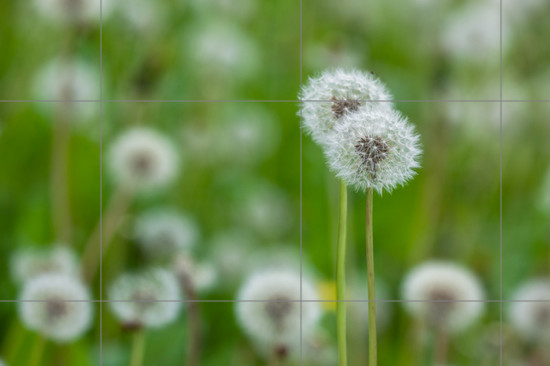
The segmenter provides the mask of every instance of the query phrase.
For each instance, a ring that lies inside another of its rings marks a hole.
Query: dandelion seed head
[[[175,257],[172,266],[175,274],[179,277],[186,276],[191,279],[192,284],[195,290],[202,293],[209,291],[218,283],[218,275],[216,267],[211,262],[198,262],[194,260],[186,254],[180,254]]]
[[[300,304],[300,274],[294,271],[282,270],[265,270],[251,274],[242,286],[238,294],[239,301],[236,305],[236,314],[238,322],[245,333],[261,348],[270,354],[275,348],[291,352],[300,338],[300,314],[304,334],[310,331],[320,317],[321,311],[319,303],[315,302],[307,302]],[[304,298],[318,300],[314,285],[305,277],[302,281],[302,294]],[[262,300],[253,302],[244,300]],[[299,312],[302,305],[302,314]]]
[[[179,165],[179,158],[171,142],[165,137],[151,129],[137,127],[127,131],[114,142],[111,148],[109,157],[110,169],[113,177],[118,184],[138,190],[149,190],[154,188],[163,187],[172,182],[177,177]]]
[[[427,262],[413,269],[406,277],[402,289],[403,299],[411,302],[405,302],[405,309],[412,315],[433,325],[445,325],[449,331],[458,332],[472,324],[481,316],[484,306],[482,302],[484,295],[481,285],[476,277],[465,269],[452,263],[442,262]]]
[[[76,59],[54,59],[42,67],[35,76],[33,81],[32,90],[34,98],[42,100],[62,100],[66,101],[85,100],[97,100],[99,97],[99,76],[96,70],[86,62]],[[73,114],[70,123],[77,125],[89,121],[92,116],[97,112],[94,103],[82,103],[77,105],[73,104],[72,109]],[[50,111],[56,106],[46,103],[40,107],[42,111]]]
[[[326,140],[326,156],[329,166],[333,172],[350,186],[363,191],[370,187],[381,193],[385,190],[390,191],[399,185],[403,185],[416,174],[414,169],[419,167],[419,159],[421,152],[419,145],[419,137],[416,133],[413,126],[399,112],[392,110],[372,108],[373,109],[362,109],[343,118]]]
[[[65,274],[43,274],[26,282],[22,291],[19,304],[19,314],[24,325],[30,329],[38,332],[48,338],[61,343],[75,340],[91,327],[92,307],[88,290],[82,283],[73,276]]]
[[[6,364],[1,358],[0,361],[0,366],[6,366]]]
[[[195,221],[186,215],[171,209],[156,209],[147,212],[138,217],[135,224],[135,237],[142,248],[147,254],[157,258],[168,258],[177,253],[190,251],[199,239],[199,230]]]
[[[32,248],[26,248],[20,249],[14,253],[11,262],[11,267],[12,275],[16,282],[20,283],[24,283],[29,280],[43,274],[50,273],[60,273],[70,275],[77,275],[79,271],[79,267],[76,256],[72,250],[65,246],[56,245],[51,248],[44,249]]]
[[[440,42],[443,49],[453,57],[463,60],[475,62],[487,62],[500,52],[501,39],[500,18],[499,8],[494,3],[486,2],[467,4],[465,8],[455,14],[449,21],[441,36]],[[502,28],[502,41],[503,49],[507,49],[509,37],[507,30]]]
[[[176,276],[172,273],[166,270],[158,268],[154,268],[138,273],[130,273],[124,274],[115,280],[109,290],[109,300],[124,300],[110,303],[111,309],[115,315],[124,326],[131,327],[159,327],[172,322],[177,318],[181,308],[181,297],[179,284]]]
[[[259,68],[260,64],[258,50],[255,42],[239,29],[228,23],[221,21],[214,23],[206,22],[194,32],[189,32],[192,36],[188,43],[191,57],[198,70],[205,75],[223,77],[231,76],[233,78],[242,79],[246,79],[254,76]]]
[[[303,87],[300,96],[302,101],[300,112],[306,130],[318,144],[324,145],[330,132],[341,122],[342,118],[352,114],[363,108],[373,108],[391,110],[392,106],[390,102],[375,103],[366,101],[375,100],[392,100],[391,95],[384,84],[373,74],[352,69],[351,70],[335,69],[323,72],[318,78],[310,78],[309,82]]]
[[[512,298],[518,302],[512,302],[509,308],[508,317],[512,325],[526,338],[542,342],[546,342],[550,341],[550,279],[546,278],[538,278],[530,281],[521,286],[516,292]]]

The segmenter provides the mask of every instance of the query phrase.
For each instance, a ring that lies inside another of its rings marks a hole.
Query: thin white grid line
[[[372,302],[369,300],[354,299],[340,300],[309,300],[305,299],[299,300],[271,300],[267,299],[261,300],[185,300],[187,299],[179,300],[71,300],[59,300],[60,302],[75,303],[160,303],[275,303],[279,302],[292,303],[367,303]],[[550,300],[524,300],[520,299],[502,300],[497,299],[493,300],[419,300],[377,299],[372,301],[376,303],[492,303],[497,303],[501,304],[510,303],[550,303]],[[0,303],[49,303],[49,300],[0,300]]]
[[[303,136],[301,127],[302,123],[302,114],[300,109],[300,123],[298,127],[300,135],[300,165],[299,163],[300,171],[300,197],[299,204],[300,208],[299,229],[300,253],[300,300],[303,300],[302,286],[303,266]],[[299,68],[300,82],[300,91],[302,90],[303,82],[303,0],[300,0],[299,6],[300,8],[300,20],[299,24],[300,40],[299,60],[300,60]],[[300,366],[303,364],[303,343],[302,320],[302,303],[300,303]]]
[[[159,100],[155,99],[147,100],[130,100],[103,99],[98,99],[57,100],[25,99],[0,100],[0,103],[331,103],[334,101],[328,100],[303,100],[299,99],[273,100],[250,99],[232,100],[201,100],[171,99]],[[523,100],[519,99],[392,99],[390,100],[358,100],[358,102],[365,103],[550,103],[550,99],[527,99]]]
[[[503,365],[503,288],[503,195],[502,191],[503,185],[503,147],[502,149],[503,141],[503,64],[503,58],[502,37],[503,25],[502,0],[499,0],[499,20],[500,34],[499,38],[500,46],[499,44],[500,58],[500,82],[499,95],[500,99],[499,110],[500,124],[499,128],[500,140],[500,153],[499,162],[500,160],[499,175],[500,186],[499,189],[499,202],[500,212],[499,216],[500,258],[500,298],[499,309],[500,313],[499,348],[500,366]]]
[[[103,224],[102,206],[103,188],[103,153],[102,149],[103,145],[102,143],[103,135],[103,58],[102,40],[103,32],[102,1],[100,0],[100,37],[99,41],[100,45],[100,155],[99,194],[99,208],[100,212],[99,219],[100,246],[99,251],[100,258],[99,262],[100,300],[103,300],[103,283],[102,279],[103,261]],[[103,301],[101,301],[99,305],[100,328],[99,333],[100,338],[99,347],[99,356],[100,366],[102,366],[103,328],[102,330],[103,320]]]

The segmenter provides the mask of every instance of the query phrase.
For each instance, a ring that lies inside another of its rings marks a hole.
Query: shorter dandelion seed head
[[[372,188],[381,193],[384,189],[390,191],[396,187],[404,184],[415,175],[414,169],[419,167],[419,159],[421,152],[419,145],[419,137],[412,126],[397,110],[373,109],[364,109],[344,117],[339,125],[335,127],[333,131],[326,140],[326,155],[329,166],[335,174],[349,185],[358,190]]]
[[[190,257],[184,254],[177,255],[173,262],[172,267],[176,275],[181,278],[185,276],[190,279],[195,290],[202,293],[206,292],[213,288],[217,284],[218,278],[217,268],[209,262],[196,262]]]
[[[550,341],[550,279],[546,278],[540,278],[528,282],[521,286],[516,292],[513,297],[518,302],[512,302],[509,308],[508,317],[512,325],[526,338],[540,342],[546,342]]]
[[[130,273],[121,275],[111,286],[109,292],[109,299],[115,301],[110,303],[111,308],[114,314],[125,327],[159,327],[168,324],[176,319],[181,309],[181,297],[179,283],[175,275],[167,270],[155,268],[138,273]]]
[[[307,333],[315,325],[320,316],[321,310],[319,303],[315,302],[308,302],[300,304],[300,274],[294,271],[264,270],[253,274],[248,278],[239,291],[236,307],[237,320],[244,331],[256,344],[262,350],[270,354],[275,350],[279,350],[290,353],[300,339],[300,318],[302,326],[302,332]],[[314,285],[307,279],[302,279],[301,286],[303,297],[309,299],[318,300]],[[262,300],[253,302],[245,300]]]
[[[300,112],[306,130],[318,144],[324,145],[330,132],[339,124],[343,117],[350,115],[364,108],[368,109],[372,108],[388,110],[392,110],[392,103],[388,102],[377,103],[373,102],[367,103],[367,101],[391,100],[392,96],[381,81],[371,73],[364,72],[353,69],[349,70],[336,69],[326,71],[316,78],[311,78],[307,84],[303,87],[300,96],[302,101]]]
[[[34,0],[34,5],[39,13],[49,20],[55,23],[77,23],[81,22],[94,23],[98,23],[100,15],[100,4],[94,0]],[[104,17],[108,16],[112,10],[113,0],[103,1],[103,7],[101,8],[101,12]]]
[[[458,332],[469,326],[479,318],[483,311],[484,306],[482,302],[484,295],[481,285],[476,277],[465,269],[455,264],[444,262],[427,262],[413,269],[407,276],[404,282],[402,290],[404,300],[409,301],[405,303],[406,310],[412,315],[434,326],[446,326],[450,332]]]
[[[74,252],[66,246],[56,245],[51,248],[44,249],[32,248],[26,248],[20,249],[14,253],[11,262],[12,277],[19,283],[23,283],[39,275],[47,273],[61,273],[69,275],[77,275],[79,271],[79,266]]]
[[[73,276],[65,274],[44,274],[30,280],[25,284],[20,297],[19,310],[21,319],[25,326],[40,333],[46,337],[58,342],[68,342],[76,339],[90,328],[92,317],[92,309],[88,289]]]
[[[166,209],[157,209],[143,214],[136,220],[135,227],[135,236],[142,248],[147,254],[157,258],[168,258],[177,253],[190,251],[199,239],[199,231],[195,222],[188,216],[174,210]]]
[[[112,175],[117,182],[122,185],[139,190],[146,190],[165,186],[173,181],[176,177],[178,173],[179,161],[178,156],[171,142],[166,138],[153,130],[145,128],[133,128],[122,135],[114,142],[110,150],[109,161]]]

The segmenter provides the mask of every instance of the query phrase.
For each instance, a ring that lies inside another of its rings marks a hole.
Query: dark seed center
[[[63,316],[67,311],[67,306],[68,304],[60,300],[51,300],[46,303],[46,311],[48,315],[49,318],[53,320],[57,319]]]
[[[455,306],[454,301],[457,299],[450,292],[443,289],[438,289],[433,291],[429,295],[429,300],[434,302],[430,304],[430,317],[433,322],[437,324],[441,324],[443,322],[447,319],[449,314]]]
[[[132,165],[136,173],[141,176],[145,176],[149,174],[152,168],[153,164],[153,162],[151,158],[147,152],[143,152],[135,155],[132,160]]]
[[[270,318],[272,318],[275,322],[279,322],[285,315],[289,313],[292,305],[290,301],[286,297],[278,296],[273,298],[265,304],[265,309]]]
[[[337,120],[341,118],[348,113],[357,111],[362,104],[360,101],[353,99],[339,99],[335,97],[332,97],[331,100],[333,102],[331,108],[334,115]]]
[[[373,179],[376,178],[376,174],[377,164],[384,160],[386,158],[389,151],[389,146],[383,141],[381,137],[375,136],[368,136],[359,140],[359,141],[355,146],[357,152],[360,156],[363,162],[363,166],[369,173]]]

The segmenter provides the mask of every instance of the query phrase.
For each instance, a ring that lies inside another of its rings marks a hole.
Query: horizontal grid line
[[[51,100],[15,99],[17,100],[0,100],[0,103],[101,103],[190,103],[332,103],[332,100],[302,100],[298,99],[294,100],[209,100],[122,100],[81,99],[83,100]],[[550,99],[547,100],[543,99],[527,100],[515,99],[486,99],[443,99],[439,100],[435,99],[431,100],[399,99],[391,100],[358,100],[358,102],[371,103],[501,103],[550,103]]]
[[[372,301],[366,300],[307,300],[302,300],[152,300],[66,300],[54,300],[57,302],[80,303],[271,303],[273,302],[298,303],[367,303]],[[373,301],[377,303],[550,303],[550,300],[522,300],[518,299],[512,300],[429,300],[390,300],[378,299]],[[47,303],[52,302],[52,300],[0,300],[0,303]]]

